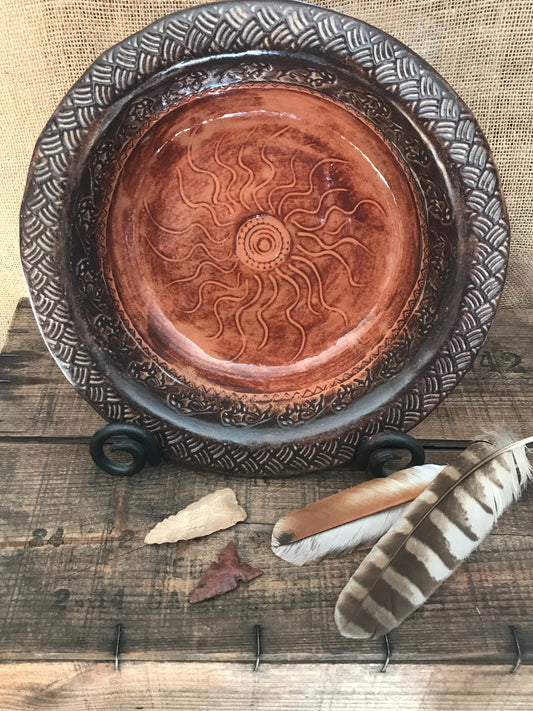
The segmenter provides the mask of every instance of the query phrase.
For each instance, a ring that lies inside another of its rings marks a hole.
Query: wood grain
[[[114,623],[121,621],[125,628],[124,653],[131,659],[244,660],[252,655],[251,627],[259,622],[265,629],[265,658],[274,661],[336,660],[377,661],[383,656],[380,642],[356,643],[340,638],[333,622],[335,600],[363,553],[297,568],[277,559],[269,549],[273,522],[290,510],[361,480],[361,474],[347,470],[285,480],[254,480],[202,474],[168,463],[125,480],[112,477],[95,468],[84,445],[3,443],[0,454],[4,469],[0,550],[1,561],[0,598],[8,601],[2,613],[4,634],[0,642],[2,659],[102,659],[111,649]],[[508,510],[489,539],[430,601],[394,634],[401,660],[415,661],[510,663],[514,655],[508,624],[516,624],[524,634],[525,661],[532,661],[533,536],[533,495],[531,490],[520,503]],[[232,486],[249,519],[233,528],[195,541],[157,546],[143,546],[144,536],[154,523],[220,486]],[[199,578],[221,548],[233,538],[242,558],[265,573],[241,590],[193,607],[187,601]]]
[[[533,405],[533,309],[500,310],[473,368],[449,397],[428,418],[412,431],[413,435],[421,438],[448,439],[470,439],[484,427],[507,426],[523,437],[531,432]],[[77,394],[61,374],[49,354],[37,330],[28,301],[24,299],[20,303],[3,352],[0,356],[0,401],[4,406],[0,412],[0,436],[53,437],[89,437],[103,422],[102,418]]]
[[[394,666],[387,675],[377,674],[375,665],[383,659],[382,641],[356,642],[340,638],[332,620],[335,600],[363,553],[295,569],[270,553],[271,526],[281,515],[362,481],[362,474],[346,468],[281,480],[246,479],[205,472],[167,462],[127,479],[114,478],[95,468],[85,443],[101,421],[73,391],[44,349],[27,304],[20,305],[1,364],[1,382],[0,491],[0,661],[0,708],[132,708],[134,697],[143,708],[212,708],[212,697],[199,691],[206,677],[230,709],[250,708],[250,692],[258,695],[254,708],[290,708],[299,694],[310,708],[345,708],[354,683],[361,698],[390,707],[389,673],[397,680],[396,708],[420,709],[430,686],[431,709],[448,708],[441,688],[457,695],[456,709],[526,708],[525,691],[505,702],[509,689],[519,689],[533,662],[533,491],[508,510],[479,550],[436,594],[392,635]],[[485,425],[499,426],[501,418],[521,435],[532,431],[533,367],[532,312],[502,312],[476,366],[456,392],[417,430],[428,437],[468,438]],[[226,485],[232,487],[248,513],[247,521],[203,539],[159,546],[143,546],[144,535],[154,524],[200,497]],[[191,606],[186,602],[202,573],[223,546],[233,539],[242,558],[264,572],[260,578],[221,598]],[[114,677],[103,662],[112,656],[115,623],[123,623],[123,672]],[[264,665],[260,682],[241,663],[251,664],[254,656],[253,625],[263,627]],[[519,631],[524,663],[519,676],[503,677],[516,658],[509,627],[512,623]],[[438,463],[453,461],[456,452],[432,449],[427,460]],[[130,669],[154,694],[144,697],[141,683],[124,684]],[[491,706],[482,703],[483,684],[495,683]],[[157,706],[158,689],[168,686],[168,706]],[[277,694],[266,692],[266,682],[280,685]],[[461,693],[474,687],[480,690],[463,700]],[[106,693],[100,698],[95,690],[100,679]],[[384,684],[382,697],[372,691],[376,684]],[[241,681],[243,696],[230,695]]]
[[[221,711],[301,711],[342,711],[353,708],[395,711],[530,711],[533,692],[533,676],[524,669],[511,676],[506,666],[480,667],[454,665],[447,667],[391,665],[386,674],[379,674],[379,666],[355,664],[262,665],[256,674],[250,665],[155,663],[125,663],[117,673],[111,664],[70,662],[53,664],[16,664],[4,666],[0,678],[0,707],[12,711],[35,711],[40,708],[58,711],[131,711],[135,709],[159,711],[211,711],[215,708]]]
[[[88,437],[105,422],[84,399],[77,395],[67,380],[63,377],[48,351],[39,332],[28,299],[23,299],[19,304],[4,348],[0,356],[0,436],[63,437],[72,436],[76,437],[83,436]]]

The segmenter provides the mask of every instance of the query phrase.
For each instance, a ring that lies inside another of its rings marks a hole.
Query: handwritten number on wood
[[[491,353],[493,352],[486,350],[481,354],[480,361],[480,367],[485,368],[492,372],[497,372],[501,374],[505,372],[520,373],[524,373],[525,369],[522,363],[521,357],[516,353],[504,351]]]

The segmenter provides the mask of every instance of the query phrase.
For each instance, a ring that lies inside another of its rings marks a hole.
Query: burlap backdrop
[[[512,250],[503,306],[533,306],[533,103],[531,85],[533,74],[533,0],[346,0],[340,3],[323,0],[323,5],[369,22],[400,39],[423,57],[444,76],[473,110],[489,140],[499,168],[512,225]],[[0,107],[0,335],[1,344],[17,301],[24,292],[18,257],[18,215],[28,164],[34,144],[43,126],[64,93],[97,56],[110,46],[159,17],[197,3],[175,0],[1,0],[0,81],[2,96]]]

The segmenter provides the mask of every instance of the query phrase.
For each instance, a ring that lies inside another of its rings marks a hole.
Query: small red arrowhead
[[[222,595],[236,588],[239,582],[246,583],[261,575],[262,571],[240,561],[233,540],[218,554],[217,560],[210,565],[201,578],[198,585],[190,597],[190,603],[195,603]]]

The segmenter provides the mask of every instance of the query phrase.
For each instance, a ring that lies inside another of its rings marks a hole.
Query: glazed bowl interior
[[[355,421],[398,393],[437,352],[443,333],[454,323],[458,284],[465,272],[462,228],[453,210],[453,178],[407,116],[387,97],[371,92],[366,81],[333,65],[272,55],[258,63],[253,56],[205,61],[153,78],[111,114],[89,149],[74,197],[70,264],[83,265],[84,273],[72,269],[72,307],[78,310],[80,328],[87,328],[92,351],[125,389],[125,394],[138,398],[179,426],[184,416],[166,388],[164,402],[145,387],[150,377],[188,383],[216,402],[244,403],[257,414],[262,439],[270,429],[281,442]],[[335,421],[317,423],[316,411],[297,431],[279,429],[280,418],[291,418],[288,406],[318,396],[322,410],[338,396],[339,384],[357,387],[379,360],[370,391],[337,403]],[[117,349],[117,338],[141,350],[147,377],[121,383],[119,374],[132,369],[130,345]],[[206,434],[216,426],[213,422],[193,422],[186,425]],[[239,441],[243,433],[237,429],[222,436]]]

